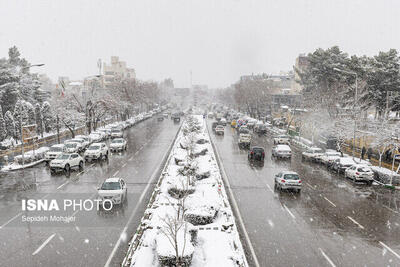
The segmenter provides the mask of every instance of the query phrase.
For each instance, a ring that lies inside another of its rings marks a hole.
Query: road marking
[[[112,175],[114,176],[118,174],[119,172],[119,170],[118,170]]]
[[[60,189],[64,186],[70,182],[68,181],[67,181],[56,188],[58,189],[56,190]]]
[[[21,215],[22,215],[22,212],[19,213],[9,220],[2,225],[0,226],[0,230],[1,229],[11,222],[12,221]]]
[[[289,210],[285,204],[283,204],[283,206],[285,209],[290,215],[294,220],[295,218],[295,217],[293,213]]]
[[[400,259],[400,255],[398,254],[394,251],[388,246],[382,242],[380,240],[379,242],[380,244],[389,251],[393,254],[398,258]]]
[[[127,164],[128,163],[124,163],[122,166],[122,168],[126,166]]]
[[[135,154],[136,155],[140,152],[138,151],[136,151]],[[129,159],[132,160],[132,159],[133,158]]]
[[[274,192],[270,186],[269,184],[266,184],[269,190],[273,193],[274,193]]]
[[[308,186],[313,190],[315,190],[315,188],[307,182],[306,183],[307,187]]]
[[[94,163],[93,163],[89,166],[92,167],[96,164]]]
[[[56,234],[55,233],[53,234],[49,237],[44,242],[36,251],[32,253],[32,257],[33,256],[37,254],[52,240]]]
[[[356,221],[356,220],[349,216],[346,217],[349,219],[355,224],[359,226],[359,228],[364,229],[364,227]]]
[[[321,253],[332,267],[336,267],[336,266],[333,262],[324,252],[320,247],[319,249]]]
[[[329,202],[332,206],[337,207],[333,202],[328,199],[329,198],[324,197],[325,200]]]
[[[389,210],[395,213],[399,213],[399,212],[388,207],[384,205],[382,206]]]
[[[130,162],[133,158],[133,157],[132,155],[129,159]]]

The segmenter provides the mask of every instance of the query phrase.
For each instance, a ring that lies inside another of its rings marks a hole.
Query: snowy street
[[[259,137],[254,134],[252,145],[264,146],[266,152],[264,166],[259,166],[256,161],[252,166],[247,159],[247,151],[238,148],[236,131],[228,126],[225,129],[225,136],[211,135],[217,147],[247,231],[261,266],[297,266],[301,260],[311,266],[344,266],[383,266],[400,264],[399,249],[396,241],[400,239],[399,196],[398,191],[390,192],[380,187],[369,187],[364,184],[354,184],[349,180],[330,172],[324,166],[301,161],[301,152],[295,150],[292,160],[271,160],[272,137],[267,136]],[[296,171],[302,180],[303,186],[301,194],[290,192],[274,192],[274,177],[277,173],[287,169]]]

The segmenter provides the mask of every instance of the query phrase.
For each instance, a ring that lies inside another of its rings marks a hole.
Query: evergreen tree
[[[41,110],[43,121],[43,127],[45,132],[47,133],[51,131],[53,127],[53,122],[54,120],[49,102],[45,101],[42,106],[42,110]]]
[[[19,138],[20,138],[21,134],[21,121],[23,126],[28,124],[28,116],[26,108],[26,105],[23,100],[18,100],[15,106],[14,111],[14,120],[16,132],[16,137]]]
[[[7,137],[11,137],[15,138],[16,135],[15,128],[14,118],[10,110],[9,110],[5,113],[4,117],[7,135]]]
[[[37,134],[43,137],[43,120],[41,111],[41,107],[39,103],[38,102],[35,106],[35,114],[36,124]]]
[[[26,111],[27,118],[26,120],[28,125],[31,125],[36,123],[35,109],[32,104],[26,101],[24,103],[24,108]]]
[[[6,138],[7,134],[7,132],[4,117],[3,119],[3,115],[1,107],[0,108],[0,141],[2,141]]]

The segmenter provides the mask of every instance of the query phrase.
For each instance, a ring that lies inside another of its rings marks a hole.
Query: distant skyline
[[[297,56],[301,53],[309,53],[320,47],[324,49],[336,45],[349,54],[374,55],[381,51],[400,47],[400,36],[398,32],[400,24],[400,1],[352,0],[281,0],[277,1],[259,0],[147,0],[143,1],[121,0],[117,1],[91,0],[46,1],[42,0],[1,0],[0,8],[0,57],[6,57],[9,47],[16,45],[23,56],[31,63],[45,63],[44,67],[32,71],[46,74],[54,81],[60,76],[67,76],[74,80],[98,73],[97,62],[99,58],[108,63],[111,56],[118,56],[130,67],[135,68],[138,79],[159,81],[171,77],[177,87],[189,87],[191,70],[193,74],[193,84],[207,84],[211,88],[228,86],[238,80],[240,76],[255,73],[275,73],[291,70]]]

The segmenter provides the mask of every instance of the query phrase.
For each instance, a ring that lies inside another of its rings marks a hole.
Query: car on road
[[[102,143],[95,143],[91,144],[85,152],[84,155],[84,159],[87,160],[94,160],[92,159],[100,160],[98,159],[108,158],[109,150],[107,146],[104,142],[100,142]]]
[[[127,202],[127,186],[124,180],[121,178],[112,177],[105,180],[97,190],[98,194],[99,203],[102,204],[99,206],[104,208],[105,207],[102,205],[106,205],[108,201],[104,201],[107,200],[111,201],[113,206],[116,205],[121,205]],[[112,207],[107,207],[106,207],[108,209]]]
[[[92,132],[99,135],[100,135],[101,141],[103,141],[107,139],[107,137],[106,133],[99,131],[95,130],[97,131]]]
[[[239,147],[244,148],[250,148],[251,140],[251,135],[248,130],[246,133],[241,133],[239,136],[238,143]]]
[[[106,138],[110,138],[111,136],[111,130],[109,129],[103,128],[105,129],[100,129],[97,131],[104,133],[106,137]]]
[[[255,160],[264,161],[265,156],[265,152],[263,147],[257,147],[255,146],[251,148],[248,153],[248,160]]]
[[[169,114],[168,116],[168,113],[164,113],[162,114],[164,118],[168,118]]]
[[[237,133],[240,135],[241,134],[250,134],[250,132],[246,125],[241,125],[243,126],[240,126],[238,130],[237,129]]]
[[[208,118],[212,119],[214,116],[213,112],[209,112],[207,116]]]
[[[127,143],[125,139],[121,138],[116,138],[112,140],[109,146],[110,151],[113,152],[122,151],[127,149]]]
[[[345,170],[345,177],[350,179],[354,181],[355,182],[365,182],[370,185],[371,185],[374,179],[374,173],[370,167],[365,165],[357,164],[350,167]]]
[[[79,144],[79,152],[81,152],[85,150],[86,148],[86,144],[87,144],[84,139],[76,137],[68,141],[73,142],[75,142]]]
[[[215,132],[216,128],[219,124],[219,122],[212,122],[211,127],[213,132]]]
[[[338,173],[344,173],[346,169],[356,164],[354,160],[350,157],[340,157],[334,161],[330,167],[330,168]]]
[[[283,144],[288,145],[290,144],[290,140],[289,136],[285,135],[278,135],[280,136],[276,136],[273,140],[274,144]]]
[[[54,160],[50,161],[49,165],[51,174],[54,174],[61,171],[64,171],[68,173],[70,172],[72,168],[76,168],[83,169],[84,165],[84,161],[82,157],[77,153],[63,153],[59,155]]]
[[[54,159],[59,155],[63,153],[63,150],[64,144],[54,144],[56,145],[52,145],[49,149],[49,151],[47,151],[45,155],[45,159],[46,161],[50,161]]]
[[[333,150],[327,150],[320,158],[319,162],[324,165],[329,166],[333,163],[333,161],[341,157],[341,152],[340,152]]]
[[[302,187],[302,182],[299,176],[296,172],[288,171],[284,171],[279,173],[275,176],[274,183],[274,188],[281,191],[283,189],[291,189],[297,191],[295,192],[300,192]]]
[[[78,135],[74,137],[76,138],[83,139],[84,141],[84,145],[86,149],[89,145],[90,145],[91,141],[89,136],[83,135]]]
[[[68,140],[64,143],[63,152],[70,153],[76,153],[80,152],[82,147],[80,143],[69,141],[71,140]]]
[[[221,125],[217,125],[215,129],[215,133],[218,135],[224,135],[224,130],[225,130],[223,126]]]
[[[292,153],[291,148],[287,145],[277,145],[272,148],[272,156],[276,158],[285,158],[290,159],[292,155]]]
[[[224,118],[221,118],[220,123],[222,126],[226,126],[227,122],[228,121]]]
[[[101,135],[97,133],[92,133],[88,136],[90,139],[90,141],[91,143],[100,142],[102,141],[102,135]]]
[[[113,128],[111,131],[111,138],[123,138],[123,133],[122,129],[118,127],[119,128]]]
[[[302,153],[302,160],[308,161],[317,162],[319,157],[323,156],[323,151],[321,148],[317,147],[311,147],[306,151]]]

